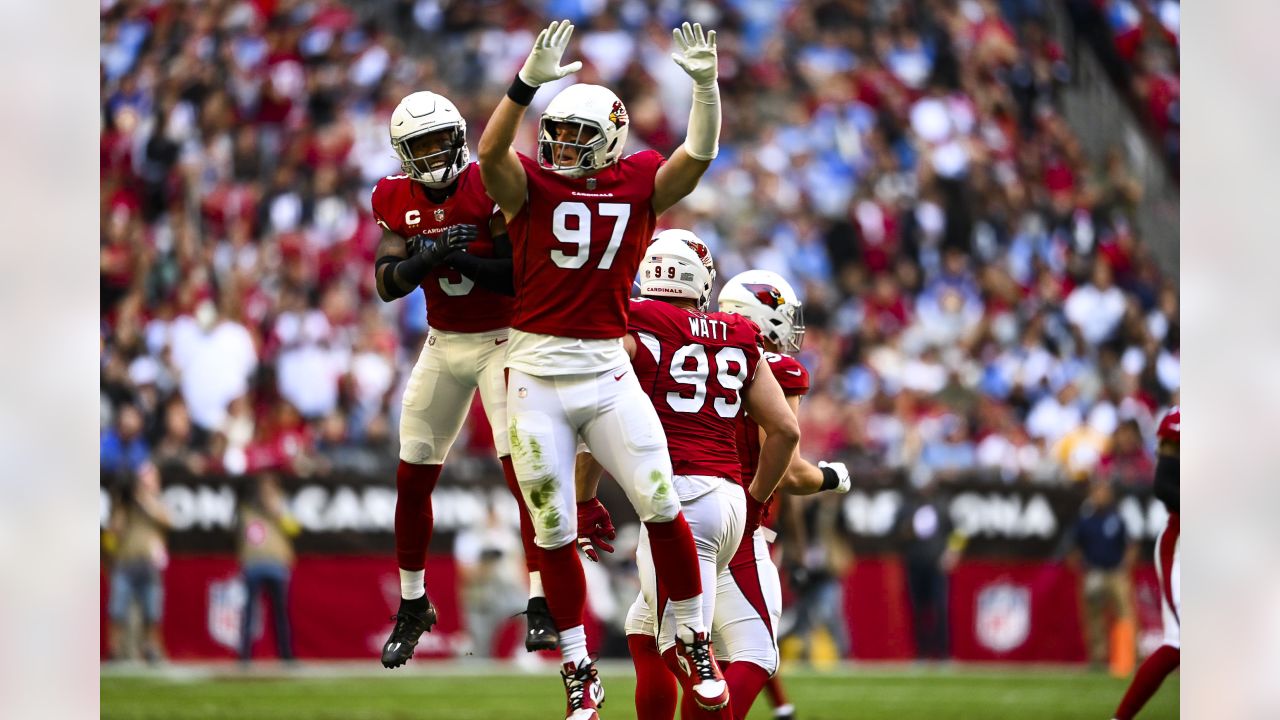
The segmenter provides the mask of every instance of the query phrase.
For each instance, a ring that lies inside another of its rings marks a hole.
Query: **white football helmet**
[[[763,336],[773,342],[784,352],[795,352],[800,349],[805,331],[802,305],[792,286],[777,273],[764,270],[749,270],[736,275],[727,282],[718,297],[718,306],[720,311],[742,314],[752,320],[759,326]]]
[[[589,84],[575,84],[564,89],[553,98],[541,116],[539,127],[538,161],[541,167],[559,172],[571,177],[580,177],[607,167],[620,158],[627,139],[629,122],[625,107],[617,96],[605,87]],[[558,124],[576,125],[576,134],[573,141],[557,139],[554,127]],[[577,149],[577,161],[570,164],[559,164],[560,149],[569,147]]]
[[[453,103],[443,96],[427,91],[419,91],[406,96],[393,111],[389,127],[391,143],[401,161],[403,172],[413,179],[433,188],[447,187],[469,163],[469,152],[466,141],[466,122]],[[423,135],[449,129],[453,130],[451,142],[444,150],[416,157],[410,152],[409,141]]]
[[[715,273],[712,257],[706,244],[690,231],[681,229],[671,229],[658,233],[648,248],[641,266],[640,280],[641,296],[655,298],[683,298],[695,301],[700,310],[706,310],[710,302]]]

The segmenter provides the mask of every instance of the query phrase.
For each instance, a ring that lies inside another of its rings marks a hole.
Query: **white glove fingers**
[[[686,47],[690,47],[694,45],[696,40],[691,24],[687,21],[681,24],[682,33],[684,37]]]
[[[562,78],[570,74],[578,72],[582,67],[582,61],[574,61],[574,62],[560,68],[560,77]]]
[[[712,51],[715,51],[716,47],[716,30],[710,30],[706,37],[707,42]]]
[[[686,52],[688,48],[680,28],[676,28],[672,30],[673,41],[681,53]]]
[[[566,48],[571,38],[574,31],[574,26],[566,21],[566,23],[562,27],[561,37],[557,44],[560,49]]]
[[[697,22],[693,26],[694,33],[697,44],[704,47],[707,43],[702,26]]]

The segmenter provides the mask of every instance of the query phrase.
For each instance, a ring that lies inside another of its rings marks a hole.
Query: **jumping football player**
[[[401,584],[401,602],[394,627],[382,650],[382,664],[391,669],[409,661],[422,633],[430,630],[438,618],[425,590],[425,557],[433,526],[431,496],[446,457],[459,432],[477,388],[493,432],[495,446],[507,483],[521,506],[521,529],[530,581],[526,649],[553,649],[558,639],[542,590],[531,523],[516,481],[506,430],[506,392],[503,368],[513,301],[483,288],[451,266],[508,251],[505,224],[488,197],[480,173],[469,160],[465,120],[448,99],[425,90],[406,96],[392,113],[389,138],[405,173],[380,179],[372,194],[372,212],[384,232],[377,251],[375,278],[378,295],[386,303],[422,288],[427,301],[431,331],[407,384],[403,400],[394,531]]]
[[[629,291],[659,215],[692,191],[717,153],[720,118],[714,35],[687,23],[674,31],[677,49],[671,58],[694,79],[688,138],[668,161],[653,150],[622,156],[630,125],[624,104],[612,91],[596,85],[574,84],[555,96],[540,117],[536,157],[520,155],[510,146],[537,87],[580,70],[581,62],[559,65],[574,28],[568,21],[553,23],[538,35],[531,53],[489,121],[479,142],[480,169],[488,192],[501,209],[511,233],[516,300],[507,357],[509,433],[517,477],[533,517],[547,598],[560,638],[568,716],[574,720],[594,719],[605,694],[587,650],[583,619],[587,589],[576,547],[575,457],[579,438],[624,488],[648,530],[658,576],[667,592],[679,627],[680,648],[694,667],[708,662],[696,548],[673,487],[666,439],[656,413],[632,373],[622,340],[627,333]]]
[[[1156,496],[1165,506],[1169,514],[1166,526],[1157,537],[1155,552],[1156,566],[1160,589],[1164,641],[1139,667],[1115,714],[1115,720],[1132,720],[1156,692],[1166,677],[1180,666],[1180,584],[1179,539],[1180,485],[1179,462],[1180,436],[1180,407],[1174,405],[1157,428],[1158,452],[1154,490]]]
[[[750,538],[759,522],[759,511],[782,479],[799,438],[799,425],[773,375],[767,368],[757,327],[741,315],[707,312],[715,272],[708,249],[693,233],[685,230],[666,230],[647,249],[640,279],[641,299],[632,300],[626,347],[637,377],[657,411],[668,440],[674,475],[673,484],[698,548],[703,588],[714,588],[745,535]],[[637,678],[635,701],[639,720],[669,720],[674,716],[676,679],[684,687],[682,717],[731,717],[724,704],[733,702],[721,680],[714,687],[724,695],[712,702],[698,684],[715,681],[710,667],[682,666],[677,659],[674,620],[669,613],[657,615],[664,602],[658,593],[647,533],[642,529],[637,558],[642,590],[627,615],[625,628]],[[606,541],[613,525],[595,495],[600,469],[580,462],[586,473],[579,481],[579,541],[594,560],[594,545]],[[745,410],[768,432],[754,477],[739,479],[738,422]],[[709,624],[715,614],[716,592],[703,592],[703,617]]]

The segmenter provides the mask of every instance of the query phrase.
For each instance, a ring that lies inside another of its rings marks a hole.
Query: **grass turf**
[[[552,720],[562,717],[564,695],[554,669],[540,675],[454,668],[443,674],[344,676],[339,672],[316,676],[300,673],[261,675],[237,673],[187,674],[178,673],[104,674],[101,680],[101,718],[116,720],[242,720],[300,718],[311,720],[492,720]],[[1107,720],[1124,691],[1127,682],[1101,674],[1073,670],[944,668],[856,668],[827,673],[797,671],[785,674],[784,684],[800,720],[916,720],[1012,718]],[[608,695],[603,720],[629,720],[635,717],[633,702],[634,680],[622,665],[602,668]],[[1170,677],[1141,717],[1178,718],[1178,676]],[[748,718],[766,720],[772,714],[763,693]]]

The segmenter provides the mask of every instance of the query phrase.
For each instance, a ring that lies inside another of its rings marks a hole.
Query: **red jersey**
[[[762,352],[759,329],[743,315],[690,311],[659,300],[631,299],[629,330],[639,344],[632,362],[638,380],[650,395],[666,434],[674,474],[719,477],[737,481],[740,471],[737,437],[739,418],[744,416],[741,391],[752,383]]]
[[[458,176],[456,190],[439,205],[428,197],[424,186],[406,175],[392,175],[379,180],[372,194],[372,210],[378,225],[406,239],[422,234],[431,235],[442,233],[450,226],[460,224],[477,225],[478,235],[465,252],[480,257],[493,257],[494,250],[489,221],[498,209],[487,195],[477,165],[471,162]],[[513,299],[478,286],[455,269],[442,264],[432,270],[422,282],[431,327],[449,332],[483,332],[510,326]]]
[[[520,154],[527,178],[528,192],[526,203],[508,225],[513,244],[513,267],[516,301],[512,327],[528,333],[583,339],[616,339],[626,335],[629,294],[645,250],[653,237],[656,218],[652,205],[656,172],[666,159],[657,151],[647,150],[627,156],[590,178],[572,178],[541,168],[536,160]]]
[[[1176,443],[1180,443],[1180,406],[1174,405],[1168,412],[1159,424],[1157,432],[1157,436],[1159,440],[1167,440]]]
[[[768,365],[786,396],[803,396],[809,392],[809,374],[802,364],[790,355],[769,352],[764,354]],[[759,426],[744,412],[738,423],[738,444],[741,476],[744,488],[750,485],[757,468],[760,450]]]

